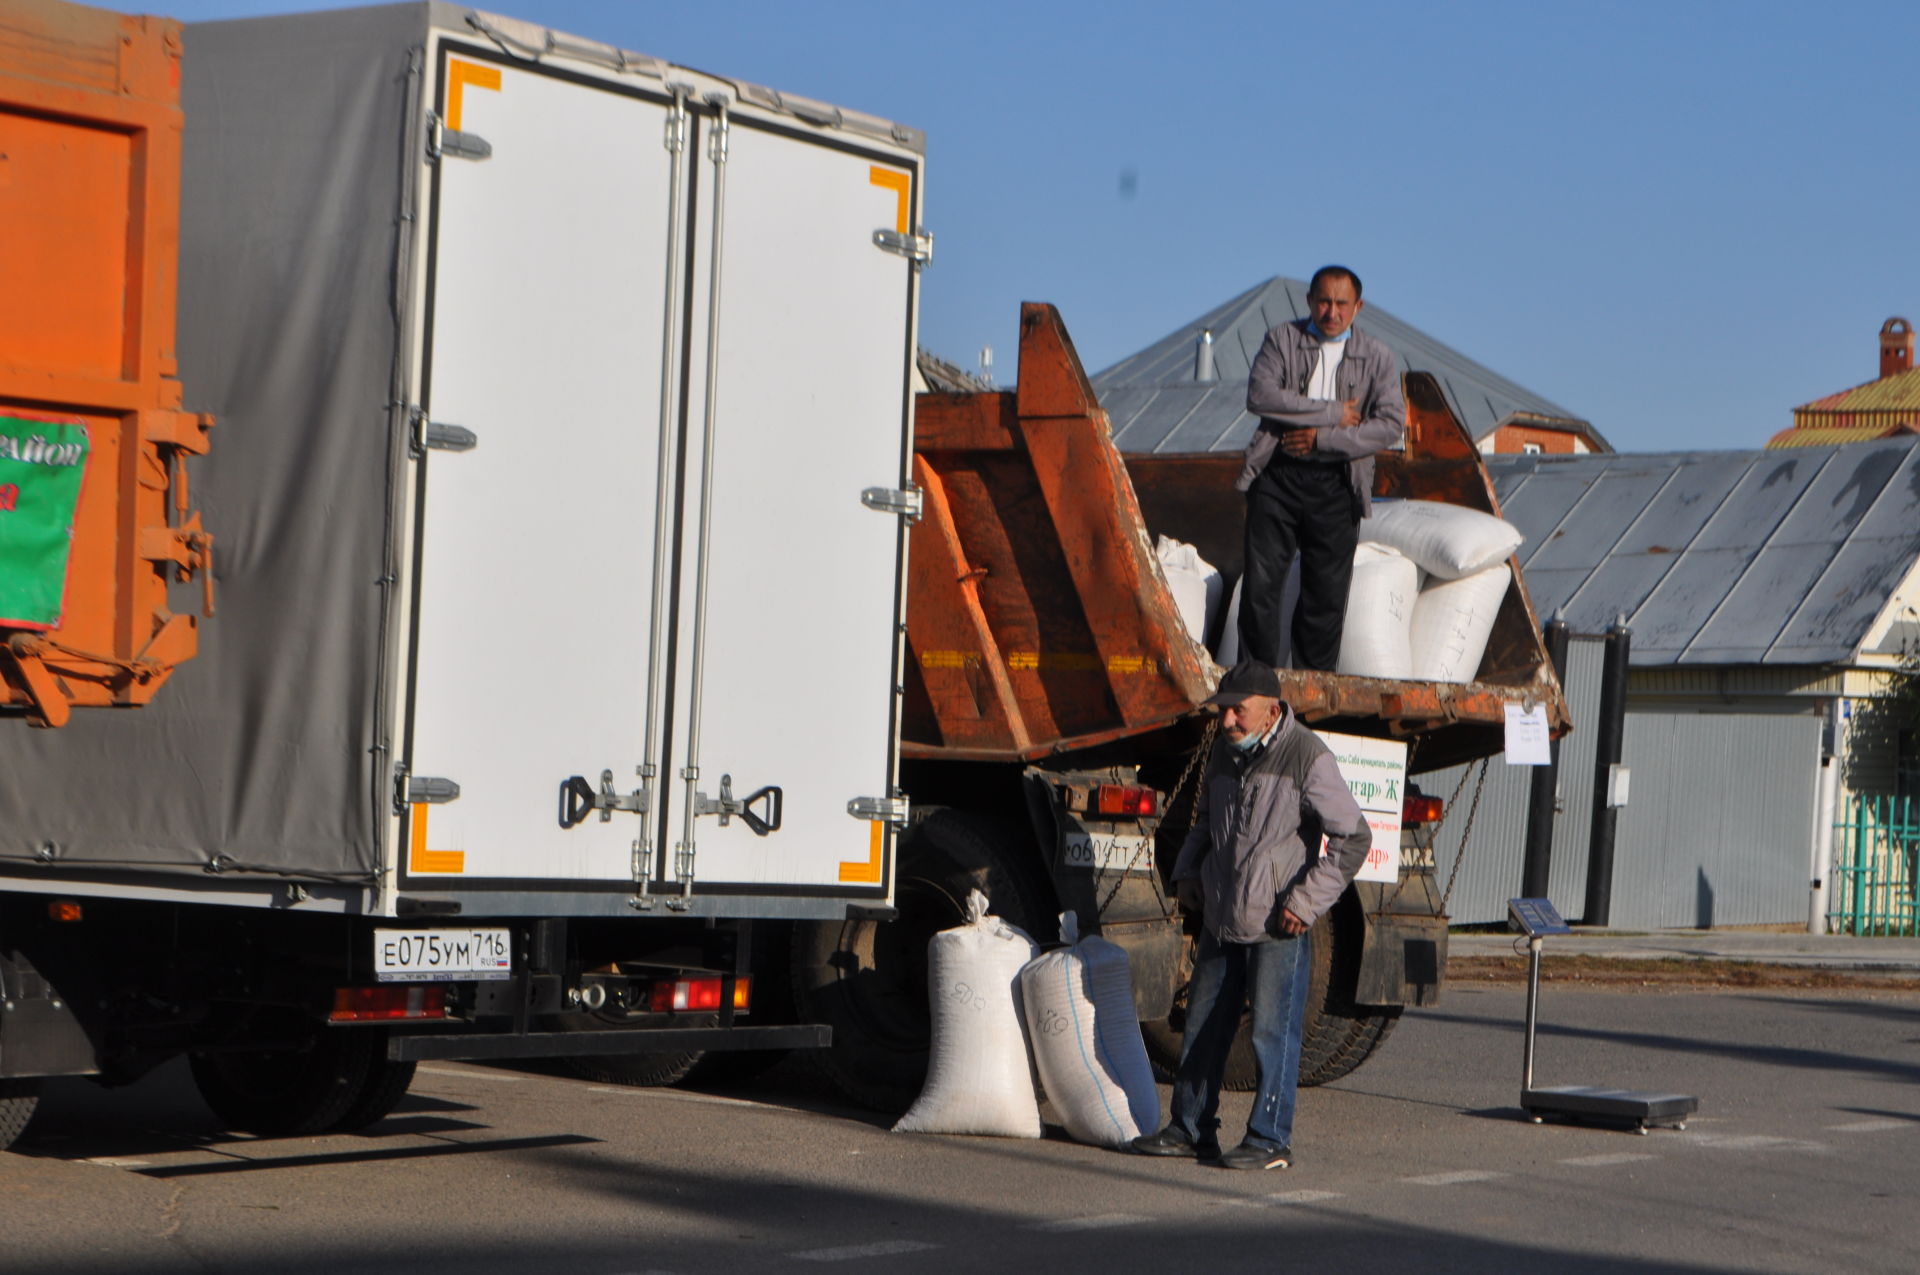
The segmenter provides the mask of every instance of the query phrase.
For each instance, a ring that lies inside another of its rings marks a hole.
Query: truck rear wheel
[[[1402,1012],[1399,1006],[1361,1006],[1353,1000],[1351,991],[1357,969],[1365,919],[1344,899],[1316,923],[1310,934],[1312,964],[1303,1021],[1299,1084],[1306,1087],[1318,1086],[1352,1073],[1386,1038]],[[1183,992],[1170,1019],[1142,1024],[1148,1054],[1162,1080],[1171,1080],[1180,1058]],[[1229,1055],[1222,1088],[1232,1091],[1250,1091],[1257,1083],[1257,1068],[1249,1037],[1249,1020],[1244,1016]]]
[[[931,1040],[927,952],[932,935],[965,922],[965,901],[972,888],[987,893],[993,913],[1030,932],[1046,916],[1045,892],[1024,867],[1031,854],[1025,834],[1015,826],[974,812],[935,808],[914,824],[902,843],[895,895],[899,917],[883,924],[861,919],[796,925],[792,967],[800,1020],[832,1026],[832,1045],[809,1053],[812,1063],[847,1099],[876,1110],[902,1112],[917,1096],[926,1078]]]
[[[413,1073],[413,1064],[391,1062],[385,1056],[386,1034],[375,1029],[322,1030],[309,1049],[192,1055],[189,1066],[197,1087],[214,1114],[229,1128],[265,1136],[305,1136],[338,1129],[363,1127],[386,1115],[404,1093]]]
[[[39,1102],[41,1082],[38,1078],[0,1079],[0,1152],[11,1147],[28,1125]]]

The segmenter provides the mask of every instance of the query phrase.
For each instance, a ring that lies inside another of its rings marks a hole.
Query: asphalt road
[[[1343,1082],[1303,1094],[1294,1170],[1256,1174],[1127,1156],[1068,1143],[892,1135],[878,1118],[843,1107],[791,1066],[736,1095],[610,1088],[522,1071],[434,1064],[396,1116],[361,1135],[283,1141],[222,1135],[177,1070],[117,1093],[63,1081],[23,1149],[0,1157],[0,1273],[248,1272],[461,1275],[554,1271],[572,1275],[837,1270],[1269,1271],[1294,1264],[1338,1271],[1913,1271],[1920,1246],[1920,994],[1628,993],[1546,988],[1536,1080],[1694,1093],[1701,1108],[1684,1131],[1632,1132],[1525,1122],[1518,1111],[1522,991],[1458,987],[1437,1010],[1410,1012],[1381,1055]]]

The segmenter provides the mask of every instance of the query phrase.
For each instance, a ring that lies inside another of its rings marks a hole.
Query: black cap
[[[1223,676],[1214,694],[1205,703],[1224,706],[1240,704],[1250,697],[1263,696],[1278,699],[1283,698],[1278,676],[1272,667],[1260,662],[1249,660],[1237,664]]]

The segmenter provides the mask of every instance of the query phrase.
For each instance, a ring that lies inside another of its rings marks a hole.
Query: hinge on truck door
[[[916,232],[910,234],[888,229],[878,229],[873,232],[872,241],[875,246],[883,250],[903,256],[916,265],[930,264],[933,253],[933,235],[922,228]]]
[[[872,797],[860,797],[848,801],[847,812],[853,818],[864,821],[882,821],[903,827],[908,821],[910,810],[909,798],[903,797],[880,798]]]
[[[410,410],[411,432],[408,451],[413,458],[420,459],[428,449],[461,452],[473,450],[477,445],[477,433],[463,426],[429,420],[421,408],[413,406]]]
[[[862,504],[871,509],[905,516],[909,522],[917,522],[922,515],[924,506],[923,493],[916,487],[897,489],[876,486],[864,489],[861,494]]]
[[[650,810],[650,786],[645,786],[626,794],[617,793],[613,785],[613,771],[604,769],[597,792],[584,777],[575,775],[561,782],[559,800],[559,827],[569,829],[583,822],[592,811],[599,810],[602,823],[610,822],[615,811],[644,815]]]
[[[436,113],[429,113],[427,146],[429,158],[433,160],[448,157],[480,161],[492,157],[492,146],[485,138],[475,133],[458,131],[446,128],[443,120]]]

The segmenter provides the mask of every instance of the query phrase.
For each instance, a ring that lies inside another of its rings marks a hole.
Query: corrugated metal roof
[[[1278,276],[1259,284],[1091,378],[1113,423],[1116,441],[1124,451],[1174,453],[1241,449],[1251,435],[1256,419],[1244,411],[1247,377],[1268,329],[1307,314],[1307,283]],[[1427,371],[1437,378],[1452,408],[1477,440],[1509,417],[1521,413],[1527,425],[1571,428],[1607,446],[1590,424],[1463,355],[1369,302],[1357,325],[1392,349],[1403,370]],[[1214,333],[1215,382],[1194,382],[1195,341],[1203,329]]]
[[[1574,632],[1597,633],[1623,613],[1632,631],[1634,664],[1839,664],[1854,660],[1868,631],[1920,554],[1920,439],[1903,438],[1848,446],[1771,451],[1615,455],[1487,457],[1504,512],[1527,536],[1520,555],[1529,591],[1542,618],[1562,610]]]

